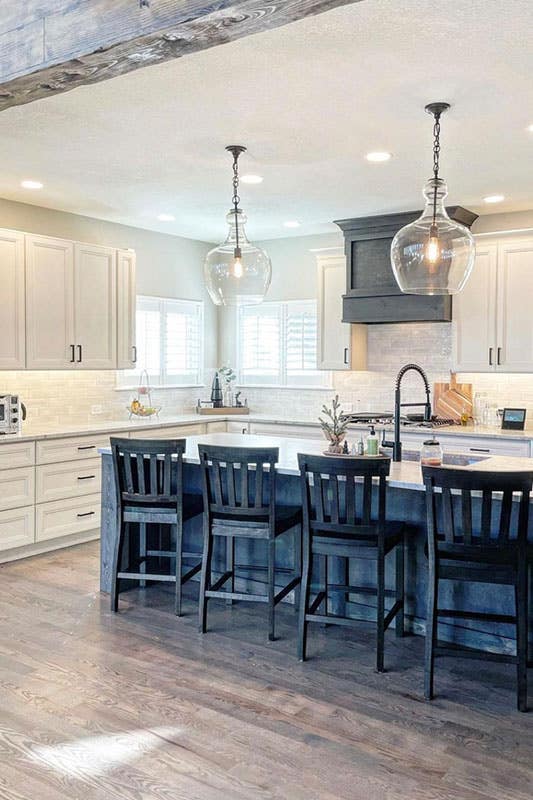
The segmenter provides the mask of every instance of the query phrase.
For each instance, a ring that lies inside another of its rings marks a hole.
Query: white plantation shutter
[[[138,296],[136,326],[137,361],[136,368],[118,373],[118,386],[135,386],[139,381],[142,371],[147,369],[152,385],[195,385],[201,383],[203,358],[203,303],[199,302],[142,296]]]
[[[270,303],[257,306],[242,306],[239,311],[239,330],[238,335],[240,362],[240,371],[241,381],[245,383],[270,384],[279,384],[281,380],[282,355],[281,350],[282,314],[279,305]]]
[[[327,387],[330,382],[329,373],[317,370],[317,301],[288,301],[281,303],[264,303],[258,306],[244,306],[240,308],[238,318],[238,362],[239,382],[243,384],[313,387]]]

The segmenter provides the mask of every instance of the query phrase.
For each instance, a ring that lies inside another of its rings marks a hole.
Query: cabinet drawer
[[[34,543],[35,537],[34,505],[28,507],[4,511],[0,511],[0,551],[7,550]]]
[[[227,432],[233,433],[248,434],[249,432],[249,423],[247,422],[228,421],[226,424],[226,428]]]
[[[34,466],[0,471],[0,511],[33,505],[35,501],[35,469]]]
[[[100,495],[94,494],[87,497],[64,501],[56,501],[36,505],[35,538],[36,542],[66,536],[100,527],[101,504]]]
[[[530,446],[528,441],[505,439],[499,439],[480,437],[446,436],[439,437],[437,433],[437,437],[443,446],[444,450],[483,456],[494,455],[520,457],[529,457]]]
[[[0,470],[7,469],[30,466],[35,464],[35,442],[33,441],[4,444],[2,439],[0,446]]]
[[[73,463],[50,464],[36,467],[36,499],[37,503],[83,496],[99,492],[101,485],[101,463],[99,458],[92,458]]]
[[[297,425],[293,426],[289,424],[284,425],[265,423],[250,423],[250,434],[266,435],[276,437],[286,437],[302,439],[319,439],[323,438],[321,431],[318,427]]]
[[[124,436],[128,434],[117,432],[115,435],[110,433],[95,435],[63,438],[59,439],[47,440],[37,442],[36,458],[36,464],[48,464],[85,459],[98,456],[98,448],[109,447],[109,440],[111,435]]]
[[[131,438],[140,439],[168,439],[185,438],[188,436],[199,435],[205,433],[205,424],[192,424],[185,426],[168,427],[146,430],[136,430],[131,432]]]
[[[227,432],[228,428],[227,427],[228,423],[225,421],[216,421],[207,423],[207,433],[212,433]]]

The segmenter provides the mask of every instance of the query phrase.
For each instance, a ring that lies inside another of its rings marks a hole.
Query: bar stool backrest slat
[[[111,437],[111,445],[118,499],[121,505],[129,503],[149,505],[165,504],[178,506],[182,501],[183,479],[183,456],[186,446],[186,440],[156,440],[128,439]]]

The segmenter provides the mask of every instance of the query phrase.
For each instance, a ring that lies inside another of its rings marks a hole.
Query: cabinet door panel
[[[318,256],[318,330],[317,353],[317,368],[323,370],[349,370],[366,369],[366,325],[353,325],[342,322],[343,310],[343,297],[346,285],[346,260],[344,256]]]
[[[452,310],[453,356],[454,369],[458,371],[476,371],[485,372],[494,370],[496,362],[496,280],[497,248],[495,244],[476,244],[476,258],[473,270],[462,292],[454,296]]]
[[[76,243],[74,263],[74,309],[76,353],[76,367],[83,369],[115,369],[116,362],[116,250],[109,248]]]
[[[134,367],[136,360],[136,260],[135,253],[131,250],[119,250],[117,256],[117,369],[130,369]]]
[[[0,369],[23,369],[25,365],[25,288],[24,265],[24,234],[14,231],[0,230],[0,284],[2,288],[2,306],[0,316]]]
[[[498,256],[498,324],[496,361],[498,370],[508,372],[533,372],[533,319],[531,301],[533,294],[533,239],[523,239],[500,244]]]
[[[72,346],[75,342],[74,335],[73,272],[73,258],[74,250],[72,242],[46,237],[26,236],[26,364],[29,369],[67,369],[75,366],[72,360]]]

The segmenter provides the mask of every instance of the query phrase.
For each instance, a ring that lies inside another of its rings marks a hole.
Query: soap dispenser
[[[377,456],[379,449],[379,440],[373,425],[371,425],[369,434],[366,441],[367,445],[367,456]]]

